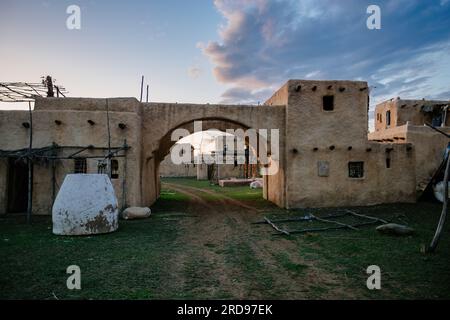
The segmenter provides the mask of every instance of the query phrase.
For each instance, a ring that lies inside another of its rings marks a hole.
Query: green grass
[[[283,268],[290,271],[295,274],[299,275],[304,273],[306,268],[308,268],[309,267],[305,264],[295,263],[290,259],[288,254],[285,252],[280,252],[275,255],[277,260]]]
[[[200,299],[255,298],[325,298],[415,299],[450,299],[450,223],[446,224],[442,239],[435,254],[422,254],[420,248],[431,240],[439,217],[441,205],[432,203],[398,204],[353,208],[357,212],[380,217],[415,228],[416,234],[408,237],[393,237],[379,234],[372,226],[362,227],[360,231],[343,230],[288,236],[273,236],[274,230],[265,224],[252,225],[224,215],[224,219],[218,219],[216,232],[233,229],[234,234],[219,241],[209,240],[207,234],[204,242],[190,243],[185,236],[191,232],[201,233],[201,230],[190,230],[204,218],[188,209],[189,196],[169,189],[163,189],[161,197],[152,208],[153,214],[149,219],[134,221],[120,221],[120,231],[106,235],[83,237],[62,237],[51,234],[51,217],[35,217],[32,226],[25,225],[24,217],[9,215],[0,218],[0,299],[86,299],[149,299],[172,298]],[[274,219],[303,215],[309,212],[319,215],[336,212],[336,209],[283,210],[261,199],[261,190],[253,190],[246,187],[233,187],[223,188],[192,179],[165,179],[171,183],[205,189],[215,193],[214,199],[226,196],[256,206],[265,211],[255,216],[255,221],[266,215]],[[382,274],[382,290],[369,291],[366,287],[366,267],[373,264],[380,266]],[[66,289],[66,268],[73,264],[80,266],[82,274],[82,291]],[[283,228],[291,230],[321,225],[319,222],[280,223]],[[220,279],[227,272],[227,285],[222,287]],[[210,195],[199,191],[195,193],[208,201]]]
[[[165,263],[169,256],[176,254],[177,248],[173,244],[177,236],[177,223],[166,220],[171,214],[162,214],[145,221],[121,221],[119,232],[106,235],[83,237],[56,237],[51,232],[51,219],[47,217],[35,217],[33,225],[29,226],[19,222],[16,218],[0,218],[0,259],[2,263],[0,269],[0,299],[26,298],[41,299],[53,298],[53,293],[59,298],[107,298],[150,298],[167,297],[166,288],[161,283],[170,279]],[[66,287],[66,267],[73,264],[80,266],[82,274],[82,290],[69,291]]]
[[[268,296],[274,294],[269,291],[276,291],[277,288],[273,288],[273,277],[270,273],[264,272],[266,266],[265,261],[258,259],[254,251],[248,243],[237,241],[228,241],[224,253],[226,258],[226,262],[229,267],[238,268],[242,270],[242,276],[237,278],[236,281],[240,282],[244,282],[247,284],[251,284],[251,289],[261,292],[266,292]]]
[[[248,186],[244,186],[222,187],[204,180],[198,180],[191,178],[164,178],[163,181],[184,186],[203,189],[215,193],[215,195],[205,194],[201,196],[206,200],[217,200],[224,196],[232,198],[252,205],[256,208],[264,208],[262,209],[272,208],[277,211],[280,209],[273,204],[264,200],[262,197],[262,189],[252,189]]]
[[[421,252],[422,248],[428,245],[434,233],[440,211],[441,205],[432,203],[419,203],[417,204],[398,204],[356,208],[352,210],[369,215],[380,217],[396,223],[409,225],[416,230],[415,235],[406,237],[382,235],[375,231],[373,227],[361,227],[360,231],[341,230],[290,236],[289,239],[295,243],[298,248],[298,254],[305,256],[308,260],[317,263],[326,270],[343,274],[350,279],[350,286],[360,286],[367,280],[366,267],[373,264],[377,265],[381,268],[383,291],[365,291],[366,297],[383,299],[392,298],[450,299],[450,271],[448,267],[450,263],[450,230],[448,222],[446,227],[437,252],[433,254],[425,254]],[[289,230],[325,226],[321,223],[298,222],[280,225]],[[309,209],[301,212],[312,212],[317,214],[334,212],[332,209]],[[287,215],[272,215],[272,218],[277,219],[300,214],[294,211]]]

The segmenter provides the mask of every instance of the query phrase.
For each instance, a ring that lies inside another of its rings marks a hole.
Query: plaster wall
[[[37,148],[49,146],[55,143],[61,146],[77,146],[81,147],[91,145],[97,147],[108,148],[108,139],[106,113],[106,99],[48,98],[50,99],[37,99],[33,113],[33,148]],[[119,169],[120,181],[112,181],[118,198],[122,198],[122,181],[126,169],[126,195],[125,202],[129,205],[139,205],[141,200],[140,185],[134,181],[139,181],[140,177],[141,136],[141,118],[137,112],[139,103],[134,99],[108,99],[111,137],[111,146],[116,147],[123,146],[125,139],[131,147],[127,153],[126,168],[122,159],[119,159]],[[14,150],[28,147],[29,141],[29,130],[22,126],[22,122],[29,122],[28,111],[0,111],[0,137],[8,137],[0,140],[0,150]],[[41,162],[34,165],[33,172],[33,212],[37,214],[48,214],[52,204],[52,171],[50,163]],[[73,160],[57,160],[56,165],[56,194],[64,178],[67,173],[73,173]],[[0,169],[0,208],[5,213],[7,200],[6,184],[7,166],[3,165]],[[89,160],[88,173],[97,173],[97,168],[96,160]],[[92,152],[87,151],[82,154],[106,155],[106,151],[97,150]],[[120,129],[118,123],[126,123],[126,129]],[[94,125],[89,125],[88,120],[95,121]],[[60,151],[65,153],[70,151],[67,149]],[[73,153],[79,149],[71,149]],[[55,121],[60,121],[59,126]]]
[[[378,188],[382,186],[387,186],[393,175],[385,176],[377,174],[377,169],[384,165],[383,152],[375,146],[369,145],[367,137],[368,131],[368,87],[366,82],[352,81],[305,81],[291,80],[287,82],[288,101],[286,111],[286,202],[288,208],[303,207],[316,207],[363,204],[400,201],[409,201],[415,198],[411,187],[403,188],[410,191],[388,192]],[[365,178],[356,180],[348,177],[348,165],[349,161],[364,161],[365,171]],[[317,171],[318,161],[328,161],[330,170],[329,177],[319,177]],[[333,96],[334,102],[333,110],[329,111],[324,110],[323,96]],[[414,166],[414,159],[413,155],[401,158],[408,162],[405,167]],[[411,180],[401,178],[405,185],[411,184]],[[371,148],[370,152],[365,151]]]
[[[442,161],[445,150],[447,146],[448,140],[445,136],[427,127],[415,125],[404,125],[387,129],[369,134],[369,140],[385,141],[406,142],[412,144],[415,149],[416,158],[415,165],[416,186],[418,190],[423,190],[428,183],[435,172],[438,168]],[[450,127],[444,127],[439,129],[450,134]]]

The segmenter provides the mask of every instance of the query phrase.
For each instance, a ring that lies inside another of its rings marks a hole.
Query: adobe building
[[[271,149],[271,164],[279,168],[276,174],[263,176],[263,197],[281,207],[290,208],[313,207],[353,206],[416,201],[416,182],[423,170],[418,164],[426,159],[430,171],[438,167],[440,160],[437,154],[445,149],[446,141],[428,128],[417,129],[420,124],[406,130],[401,129],[406,118],[391,114],[391,121],[398,121],[400,127],[384,128],[368,136],[368,84],[361,81],[334,81],[290,80],[262,105],[236,105],[161,103],[140,103],[134,98],[36,98],[31,125],[28,111],[0,111],[0,213],[25,211],[27,199],[27,157],[32,158],[32,201],[34,214],[50,214],[54,198],[66,174],[105,172],[105,159],[111,158],[111,178],[121,209],[130,206],[151,206],[160,194],[160,165],[172,148],[171,133],[178,128],[186,128],[192,133],[194,121],[203,120],[203,130],[213,129],[279,129],[279,159],[275,158]],[[32,132],[32,153],[28,152],[31,128]],[[435,146],[422,147],[421,140]]]
[[[289,81],[266,102],[267,105],[286,105],[286,113],[284,167],[277,176],[268,179],[284,179],[285,204],[290,208],[303,207],[324,207],[370,205],[379,203],[402,202],[414,202],[416,198],[415,193],[415,178],[414,174],[415,154],[414,147],[408,143],[396,144],[381,143],[368,140],[368,126],[369,90],[366,82],[356,81],[295,81]],[[392,159],[392,166],[386,168],[387,149]]]
[[[431,125],[446,133],[450,134],[450,120],[447,116],[447,110],[450,104],[450,101],[408,100],[404,100],[399,98],[395,98],[384,102],[376,106],[375,113],[375,132],[369,133],[369,139],[383,143],[391,143],[400,144],[409,143],[414,145],[416,156],[415,166],[416,186],[418,192],[423,191],[437,169],[442,160],[449,139],[428,127],[425,124]]]

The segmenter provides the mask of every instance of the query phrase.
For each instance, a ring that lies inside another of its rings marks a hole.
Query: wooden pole
[[[141,83],[140,98],[140,102],[142,102],[143,94],[144,77],[143,75],[141,79]]]
[[[450,154],[447,148],[447,159],[445,172],[444,177],[444,192],[443,205],[440,218],[435,234],[429,247],[427,251],[431,253],[434,252],[441,236],[442,231],[446,218],[447,213],[448,197],[448,187],[450,160]]]
[[[315,228],[310,228],[298,230],[292,230],[288,231],[290,235],[294,234],[297,234],[313,232],[319,232],[331,230],[333,230],[344,229],[348,227],[344,225],[339,225],[331,227]],[[352,225],[354,227],[360,227],[374,224],[377,222],[372,220],[373,221],[364,222]],[[275,233],[277,234],[272,234],[275,235],[282,235],[279,233]]]
[[[56,196],[56,166],[55,159],[53,159],[51,160],[52,170],[52,204],[53,206]],[[52,145],[53,149],[52,152],[52,156],[56,156],[57,154],[57,150],[56,148],[57,146],[55,142],[53,142]]]
[[[385,224],[389,223],[388,221],[378,218],[365,215],[357,213],[353,211],[349,210],[344,210],[350,214],[355,216],[364,218],[376,221]]]
[[[53,205],[55,200],[56,194],[56,169],[55,160],[51,160],[52,168],[52,203]]]
[[[264,220],[270,225],[277,231],[283,234],[287,235],[291,234],[289,232],[283,229],[281,229],[278,227],[273,223],[266,217],[264,217]]]
[[[286,219],[270,220],[274,223],[297,222],[305,221],[309,221],[313,220],[313,217],[311,216],[302,216],[300,217],[288,218]],[[344,214],[331,214],[320,217],[322,218],[336,218],[345,216],[349,215],[346,213],[342,213]],[[258,221],[256,222],[251,223],[253,224],[263,224],[268,223],[265,221]]]
[[[107,121],[107,125],[108,143],[108,149],[107,168],[107,173],[110,179],[111,177],[111,142],[110,125],[109,112],[109,108],[108,99],[106,99],[106,105]]]
[[[31,222],[32,208],[32,172],[33,174],[32,165],[33,167],[31,151],[32,152],[33,129],[32,117],[31,102],[28,102],[29,108],[29,119],[30,123],[29,140],[29,146],[27,162],[28,162],[28,192],[27,215],[26,219],[28,224],[32,223]]]
[[[124,143],[124,145],[123,145],[125,153],[123,168],[122,190],[122,209],[123,211],[126,207],[127,206],[126,201],[126,185],[127,167],[127,150],[128,144],[127,146],[127,141],[125,138]]]
[[[147,85],[146,96],[146,101],[148,104],[149,98],[149,85]]]
[[[52,78],[51,76],[47,76],[46,79],[47,91],[48,89],[47,93],[47,97],[54,97],[53,85]]]
[[[330,223],[332,223],[345,227],[355,230],[359,230],[359,229],[351,225],[346,224],[338,222],[338,221],[331,220],[320,218],[312,214],[310,214],[310,216],[319,221]]]

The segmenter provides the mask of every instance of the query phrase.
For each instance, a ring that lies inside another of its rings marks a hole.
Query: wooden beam
[[[359,230],[359,229],[353,226],[343,223],[332,220],[331,220],[320,218],[311,214],[312,217],[317,220],[320,221],[328,223],[332,223],[345,227],[355,230]]]
[[[33,176],[32,178],[33,172],[33,164],[31,152],[32,151],[33,133],[33,126],[32,117],[31,102],[28,102],[29,108],[29,119],[30,123],[29,138],[29,147],[28,152],[29,154],[27,158],[28,162],[28,190],[27,217],[27,223],[31,225],[32,205],[32,199]]]
[[[355,212],[350,210],[344,210],[350,214],[355,216],[364,218],[376,221],[385,224],[389,223],[389,222],[380,218],[378,218],[361,214]]]
[[[289,235],[289,232],[285,230],[281,229],[278,227],[273,223],[266,217],[264,217],[264,220],[270,225],[277,231],[283,234],[288,235]]]

